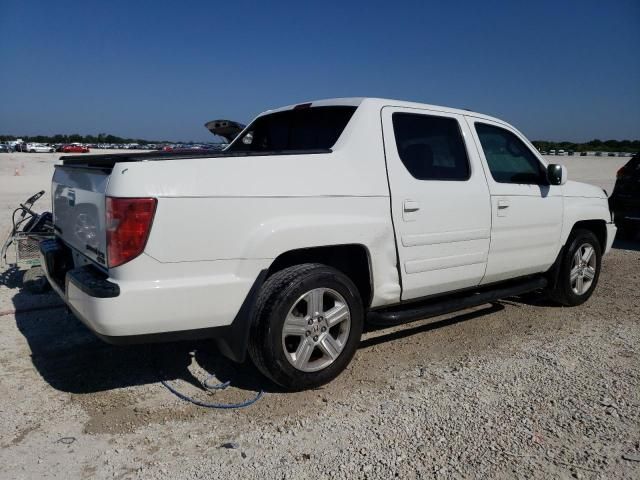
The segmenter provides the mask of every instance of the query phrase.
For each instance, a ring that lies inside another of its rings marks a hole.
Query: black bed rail
[[[69,155],[60,157],[64,165],[92,166],[101,167],[112,167],[117,163],[171,160],[209,158],[232,157],[267,156],[286,155],[301,155],[331,153],[332,149],[314,149],[310,150],[263,151],[256,152],[252,151],[204,151],[174,152],[167,152],[159,151],[136,153],[101,154],[91,155]]]

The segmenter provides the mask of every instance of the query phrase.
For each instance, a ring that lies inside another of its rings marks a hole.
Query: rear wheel
[[[592,231],[580,229],[573,232],[567,243],[567,247],[564,252],[555,287],[551,293],[553,299],[566,306],[574,306],[582,304],[590,298],[598,282],[601,266],[601,246]]]
[[[354,355],[360,340],[364,317],[362,303],[357,288],[349,278],[333,268],[319,264],[304,264],[287,268],[273,275],[263,285],[257,301],[250,336],[249,353],[257,368],[276,383],[289,390],[299,390],[317,387],[330,381],[342,372]]]

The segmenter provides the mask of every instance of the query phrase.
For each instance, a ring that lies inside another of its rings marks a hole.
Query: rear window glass
[[[401,160],[411,175],[418,180],[440,180],[461,181],[470,179],[470,168],[463,138],[457,120],[452,118],[431,116],[411,113],[394,113],[392,118],[397,148]]]
[[[259,117],[247,128],[245,132],[230,145],[227,151],[267,152],[329,149],[336,143],[352,116],[357,107],[353,106],[325,106],[319,107],[302,108],[273,113]]]

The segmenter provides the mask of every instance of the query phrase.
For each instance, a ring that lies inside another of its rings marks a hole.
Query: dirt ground
[[[532,298],[515,298],[398,328],[367,332],[349,369],[335,381],[319,390],[284,394],[257,373],[250,364],[236,365],[220,356],[209,342],[123,347],[110,346],[97,339],[49,294],[34,296],[19,289],[21,271],[0,273],[0,470],[1,479],[60,478],[404,478],[640,478],[640,241],[616,242],[610,255],[605,258],[598,288],[589,302],[577,308],[560,308]],[[55,154],[0,154],[0,230],[6,228],[11,205],[48,186]],[[571,179],[589,181],[610,191],[622,158],[554,157],[553,161],[568,164]],[[208,410],[179,400],[160,383],[160,379],[203,401],[239,402],[264,389],[265,396],[249,408],[238,410]],[[212,372],[232,386],[214,394],[203,392],[198,383]]]

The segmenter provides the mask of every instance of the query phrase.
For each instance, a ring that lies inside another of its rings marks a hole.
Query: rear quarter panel
[[[160,198],[152,231],[145,252],[160,262],[195,262],[225,260],[273,260],[280,254],[294,249],[343,244],[359,244],[365,246],[369,253],[374,283],[374,306],[397,301],[400,293],[396,265],[395,240],[389,217],[389,200],[384,197],[317,197],[267,198]]]

